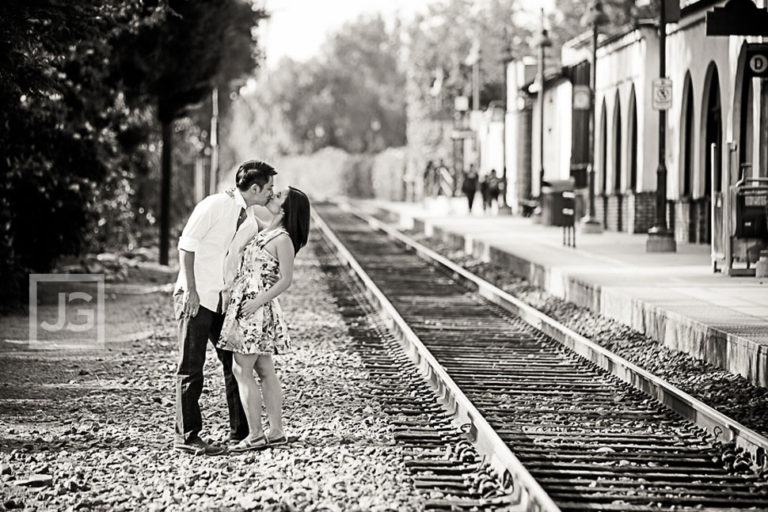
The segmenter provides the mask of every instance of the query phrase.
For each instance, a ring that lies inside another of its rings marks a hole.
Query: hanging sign
[[[762,44],[751,44],[747,46],[746,55],[749,77],[768,78],[768,45]]]
[[[573,110],[589,110],[591,105],[591,97],[590,90],[589,86],[583,85],[573,85]]]

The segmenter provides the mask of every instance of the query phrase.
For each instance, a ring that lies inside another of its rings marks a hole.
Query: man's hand
[[[246,300],[242,303],[241,310],[243,316],[249,316],[257,312],[265,303],[263,299],[263,294],[259,294],[255,298]]]
[[[265,288],[268,288],[267,289],[273,286],[280,278],[280,276],[276,274],[271,273],[263,277]]]
[[[185,317],[190,318],[194,317],[198,312],[200,303],[198,294],[195,289],[184,291],[183,314]]]

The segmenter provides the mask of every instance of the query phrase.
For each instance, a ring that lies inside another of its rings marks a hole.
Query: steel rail
[[[349,202],[337,202],[339,207],[367,223],[371,228],[379,231],[416,252],[419,257],[442,268],[464,283],[473,285],[479,295],[517,316],[536,329],[640,391],[656,399],[684,418],[689,420],[721,440],[727,442],[733,442],[739,447],[751,454],[752,458],[764,467],[768,467],[768,438],[745,426],[655,375],[606,349],[467,270],[388,225],[356,209]]]
[[[514,498],[517,502],[515,510],[547,512],[560,512],[560,508],[485,419],[401,316],[397,310],[316,211],[312,209],[312,219],[327,241],[335,250],[340,261],[349,267],[350,271],[362,285],[368,300],[377,305],[388,326],[397,337],[404,351],[433,389],[441,401],[453,415],[456,422],[470,425],[469,436],[478,452],[487,457],[492,468],[500,475],[508,474],[514,482]]]

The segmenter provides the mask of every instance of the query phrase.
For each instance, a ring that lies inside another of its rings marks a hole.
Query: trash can
[[[572,217],[564,216],[563,209],[567,207],[573,208],[573,201],[572,197],[567,200],[563,197],[563,192],[572,192],[574,189],[574,183],[572,179],[566,180],[549,180],[546,185],[542,188],[542,223],[546,225],[559,226],[570,226],[572,223]]]
[[[750,186],[742,186],[737,189],[736,194],[736,237],[741,238],[757,238],[764,239],[768,238],[768,183],[761,183]]]

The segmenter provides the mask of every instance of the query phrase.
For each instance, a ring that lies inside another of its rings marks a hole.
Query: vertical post
[[[754,176],[768,177],[768,80],[763,79],[759,81],[759,92],[760,98],[759,103],[760,107],[759,120],[759,137],[757,141],[759,152],[759,167]]]
[[[479,109],[479,66],[477,61],[475,61],[472,66],[472,110],[474,111]]]
[[[507,73],[510,60],[510,48],[502,59],[503,69],[503,88],[504,86],[503,96],[502,143],[502,175],[503,193],[501,196],[500,210],[502,209],[509,214],[510,211],[507,202],[508,187],[507,164],[507,123],[508,101],[508,82]]]
[[[596,106],[596,77],[598,34],[598,19],[595,17],[592,28],[592,42],[590,68],[590,104],[588,130],[588,167],[587,171],[588,175],[588,192],[587,217],[582,226],[582,232],[590,234],[594,234],[603,233],[602,225],[595,219],[595,143],[596,115],[597,111]]]
[[[646,252],[676,252],[676,244],[672,234],[667,227],[666,216],[666,201],[667,171],[665,162],[666,142],[666,110],[659,110],[657,183],[656,198],[656,223],[649,231],[649,237],[646,242]],[[659,25],[659,78],[666,78],[666,11],[665,4],[663,0],[660,4]]]
[[[166,266],[169,262],[170,226],[171,175],[172,153],[172,120],[162,120],[162,138],[161,163],[162,172],[161,177],[160,233],[159,254],[159,263]]]
[[[540,155],[539,188],[539,198],[542,199],[542,186],[544,182],[544,92],[545,48],[551,46],[552,43],[548,36],[547,30],[544,26],[544,10],[542,7],[541,12],[541,31],[538,42],[539,49],[538,70],[539,92],[538,91],[539,101],[539,109],[540,135],[539,133],[540,145],[539,149]]]
[[[219,114],[218,101],[218,88],[214,87],[212,91],[212,110],[210,135],[211,153],[211,167],[210,174],[209,193],[212,194],[216,193],[216,190],[218,178],[219,150],[218,145],[218,118]]]
[[[540,160],[539,181],[539,197],[542,198],[542,191],[544,180],[544,128],[544,66],[545,50],[544,37],[546,33],[543,26],[544,18],[544,10],[541,8],[542,28],[542,38],[539,45],[538,74],[539,84],[539,89],[538,93],[539,97],[539,155]]]
[[[197,156],[195,160],[194,167],[194,198],[196,203],[201,201],[205,196],[205,176],[203,159],[201,156]]]

